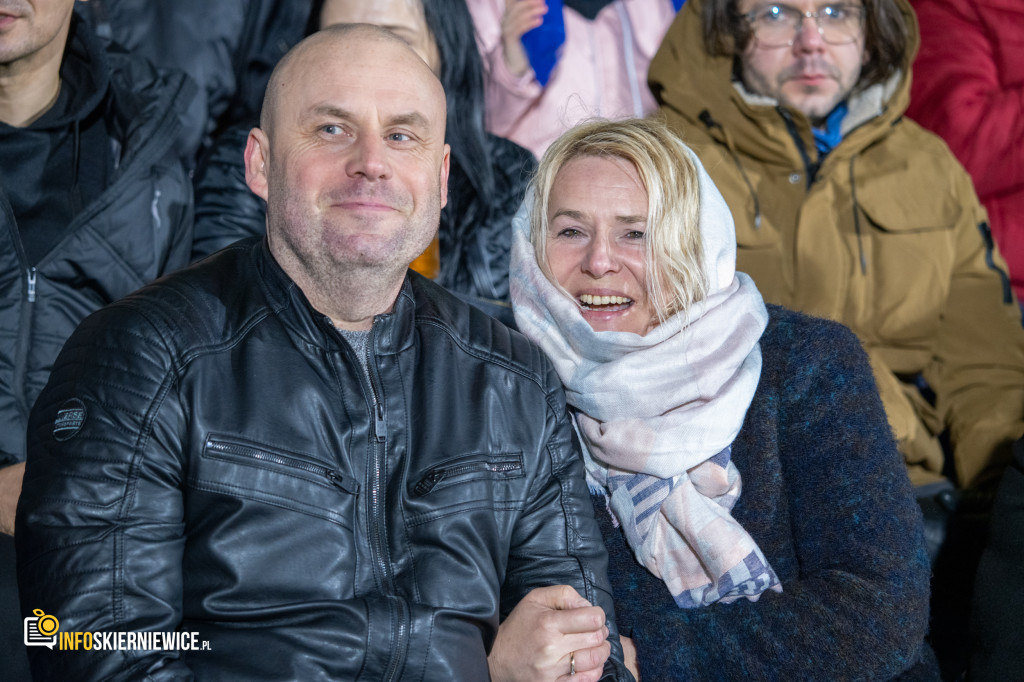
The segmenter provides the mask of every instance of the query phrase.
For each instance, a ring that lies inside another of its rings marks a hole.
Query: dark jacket
[[[528,150],[502,138],[487,134],[489,153],[495,176],[495,198],[488,207],[482,205],[462,167],[452,158],[448,203],[442,211],[439,232],[441,267],[436,282],[453,292],[492,301],[507,303],[509,299],[508,268],[511,245],[511,221],[522,201],[526,187],[537,164]],[[241,238],[265,234],[265,203],[251,192],[245,182],[244,151],[250,126],[238,125],[228,130],[215,144],[196,176],[196,209],[194,258],[205,256]]]
[[[638,651],[642,680],[887,680],[916,665],[913,679],[938,679],[938,670],[923,640],[928,622],[929,564],[924,548],[920,514],[898,454],[864,354],[852,333],[840,326],[769,305],[770,322],[761,340],[763,367],[759,385],[731,454],[742,476],[743,491],[733,511],[734,518],[751,534],[781,580],[783,593],[764,592],[756,602],[745,600],[694,609],[678,609],[663,582],[639,565],[599,499],[599,518],[610,554],[609,570],[621,632],[631,635]]]
[[[1015,443],[1013,460],[1001,482],[992,511],[988,543],[977,568],[971,624],[973,654],[970,664],[970,680],[977,682],[995,682],[1024,679],[1024,652],[1021,647],[1024,637],[1024,563],[1024,438]]]
[[[178,115],[194,94],[194,86],[183,75],[162,73],[138,57],[103,50],[101,43],[76,27],[64,60],[88,60],[91,68],[109,71],[107,91],[100,102],[113,136],[108,142],[114,169],[109,186],[74,218],[61,240],[33,267],[25,257],[19,230],[4,189],[0,186],[0,467],[25,459],[25,431],[31,406],[46,381],[53,362],[66,339],[85,316],[158,277],[187,263],[192,234],[192,187],[172,145],[180,127]],[[83,174],[89,171],[88,159],[81,160]]]
[[[910,30],[906,58],[890,81],[852,94],[842,140],[823,160],[816,151],[810,119],[762,97],[744,96],[733,83],[734,58],[709,55],[704,47],[701,17],[704,0],[689,0],[682,8],[651,66],[649,80],[668,122],[697,153],[732,210],[736,222],[737,268],[751,275],[766,301],[844,323],[856,333],[869,354],[889,420],[916,485],[939,481],[944,462],[938,435],[947,429],[960,485],[991,487],[1010,458],[1010,445],[1024,433],[1024,334],[1003,261],[993,243],[969,177],[939,138],[902,116],[909,98],[911,61],[918,42],[916,22],[907,0],[895,0]],[[927,398],[918,387],[923,383],[931,388]]]
[[[182,136],[186,149],[193,154],[198,146],[207,147],[213,134],[232,123],[258,115],[270,72],[284,54],[303,37],[312,0],[109,0],[89,0],[85,7],[99,31],[132,52],[143,56],[159,66],[184,71],[199,85],[199,91],[187,114],[187,124]]]
[[[541,352],[514,332],[410,272],[391,313],[375,317],[369,341],[369,380],[349,345],[276,264],[263,241],[252,239],[148,287],[91,316],[70,339],[33,414],[30,453],[16,530],[22,607],[57,614],[63,631],[195,630],[213,651],[135,655],[30,650],[34,673],[44,679],[168,679],[189,669],[201,680],[486,680],[486,659],[500,620],[533,586],[569,584],[612,616],[604,550],[590,505],[558,378]],[[620,679],[610,662],[605,679]]]

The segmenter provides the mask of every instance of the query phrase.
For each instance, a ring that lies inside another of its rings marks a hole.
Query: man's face
[[[444,141],[445,105],[442,87],[421,59],[400,42],[349,33],[340,39],[322,40],[295,57],[280,80],[266,131],[253,130],[246,153],[247,179],[254,192],[267,200],[268,234],[272,252],[287,272],[302,283],[324,282],[354,268],[370,268],[399,273],[430,244],[439,224],[440,211],[446,201],[449,151]]]
[[[851,42],[830,45],[819,33],[814,18],[804,18],[790,46],[765,46],[754,34],[741,56],[742,79],[747,89],[754,93],[773,98],[783,105],[801,112],[817,124],[829,114],[834,107],[846,99],[858,81],[863,66],[867,60],[863,30],[859,30]],[[820,0],[797,0],[773,3],[766,0],[739,0],[739,10],[743,15],[774,5],[785,5],[801,12],[819,12],[827,6],[835,6],[840,3]],[[857,0],[843,0],[844,5],[859,7]]]
[[[75,0],[0,0],[0,66],[7,66],[20,61],[60,56],[63,52]]]

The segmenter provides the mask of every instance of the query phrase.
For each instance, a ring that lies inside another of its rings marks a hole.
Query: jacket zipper
[[[389,570],[386,531],[383,515],[386,484],[386,447],[387,427],[385,406],[383,404],[373,349],[376,330],[376,324],[371,329],[367,345],[367,365],[370,393],[370,411],[373,418],[373,437],[372,480],[370,488],[370,510],[372,546],[374,550],[374,562],[381,585],[388,593],[393,594],[394,590]]]
[[[276,454],[254,447],[238,443],[232,443],[218,440],[213,437],[208,437],[205,446],[208,451],[213,451],[222,455],[234,456],[231,459],[253,459],[272,463],[291,468],[299,469],[327,479],[331,485],[349,494],[358,494],[358,485],[336,470],[299,459]]]
[[[977,228],[981,234],[985,248],[985,262],[987,267],[997,273],[1000,279],[1002,286],[1004,304],[1012,304],[1013,300],[1011,281],[1007,273],[995,263],[994,259],[995,243],[989,226],[987,222],[983,221],[977,224]]]
[[[854,166],[857,155],[853,154],[850,158],[849,171],[850,189],[855,232],[857,239],[860,269],[863,276],[867,274],[867,263],[863,243],[863,238],[860,217],[860,208],[856,193],[856,186],[854,170]]]
[[[32,342],[34,306],[18,305],[17,339],[13,351],[13,369],[10,390],[23,419],[23,423],[27,423],[31,405],[26,399],[26,392],[25,388],[28,363],[27,359]],[[26,282],[25,299],[26,303],[35,303],[37,268],[29,265],[10,203],[2,188],[0,188],[0,229],[7,223],[10,240],[14,247],[16,257],[21,268],[24,263]]]
[[[389,600],[397,612],[395,619],[397,626],[394,636],[394,640],[397,646],[392,649],[392,655],[384,674],[383,680],[390,682],[398,678],[400,664],[403,658],[395,654],[405,650],[406,645],[405,641],[408,635],[408,625],[410,617],[407,605],[403,599],[395,599]]]
[[[370,408],[373,421],[373,462],[372,478],[369,492],[370,514],[371,553],[375,570],[382,589],[386,595],[398,597],[390,569],[390,561],[387,538],[385,511],[385,499],[387,467],[386,459],[387,415],[382,396],[374,353],[375,342],[378,326],[375,320],[371,328],[366,351],[371,403]],[[383,678],[387,682],[397,679],[398,673],[407,645],[409,615],[403,599],[391,599],[394,628],[390,659]]]
[[[783,119],[787,129],[800,155],[805,167],[806,179],[806,186],[808,190],[816,179],[817,174],[820,167],[820,162],[812,162],[808,153],[806,145],[797,128],[795,123],[789,113],[784,107],[778,105],[777,110]]]
[[[478,472],[510,473],[522,471],[522,464],[517,458],[496,461],[478,460],[446,467],[440,467],[433,469],[420,481],[414,487],[414,494],[421,496],[430,493],[438,483],[449,477]]]

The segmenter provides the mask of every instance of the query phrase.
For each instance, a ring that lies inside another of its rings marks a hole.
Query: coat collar
[[[337,347],[339,336],[328,317],[314,308],[300,288],[284,271],[270,252],[268,243],[265,237],[253,243],[251,258],[265,297],[281,320],[307,341],[322,348],[333,349]],[[408,348],[413,344],[417,309],[413,279],[414,272],[408,271],[391,312],[375,316],[371,338],[374,353],[380,355],[395,354]]]

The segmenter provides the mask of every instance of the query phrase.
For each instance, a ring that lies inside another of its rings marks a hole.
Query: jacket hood
[[[189,104],[195,98],[196,86],[183,72],[159,69],[146,60],[128,53],[115,44],[108,44],[96,35],[87,18],[76,9],[73,16],[61,69],[62,88],[67,101],[65,112],[58,115],[44,115],[27,128],[41,131],[64,130],[83,120],[102,106],[107,108],[111,133],[117,141],[118,166],[135,152],[144,148],[147,159],[159,155],[178,133]]]
[[[649,85],[660,105],[680,115],[691,123],[709,129],[723,124],[733,137],[731,141],[746,154],[760,160],[775,158],[791,145],[789,140],[778,135],[780,106],[772,99],[743,93],[733,84],[734,58],[730,56],[710,56],[705,48],[701,23],[701,13],[706,0],[688,0],[676,17],[650,67]],[[856,126],[867,121],[874,124],[849,131],[851,138],[861,138],[860,148],[903,115],[909,101],[911,66],[919,44],[918,24],[907,0],[895,0],[908,25],[908,48],[898,71],[889,82],[854,91],[849,100],[851,113],[847,116]],[[798,111],[785,109],[786,114],[805,133],[808,144],[812,146],[809,119]],[[743,125],[728,125],[738,117],[746,120]]]

